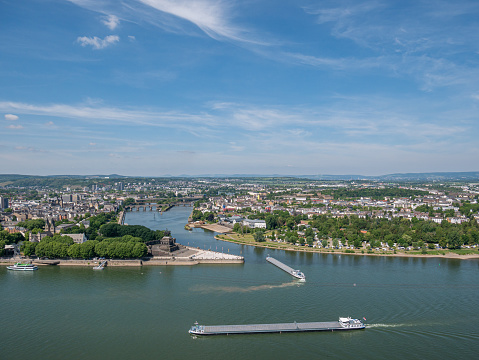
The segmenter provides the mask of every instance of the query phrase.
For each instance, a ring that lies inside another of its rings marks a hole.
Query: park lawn
[[[217,235],[217,238],[223,240],[232,242],[240,244],[244,244],[262,247],[277,249],[282,249],[287,250],[319,252],[321,250],[312,248],[305,246],[296,246],[292,244],[283,242],[281,243],[275,242],[267,239],[263,242],[256,242],[253,237],[253,234],[243,234],[230,233],[226,235]],[[267,231],[264,236],[271,236],[272,232],[271,231]]]

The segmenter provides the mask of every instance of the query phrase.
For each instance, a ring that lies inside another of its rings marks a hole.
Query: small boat
[[[305,281],[305,275],[299,270],[292,269],[292,268],[273,258],[269,256],[265,259],[269,262],[274,265],[293,276],[303,281]]]
[[[7,266],[8,271],[9,270],[20,271],[31,271],[38,270],[38,268],[36,265],[23,263],[16,263],[12,266]]]
[[[106,260],[104,261],[103,261],[98,265],[92,268],[95,270],[103,270],[107,262]]]

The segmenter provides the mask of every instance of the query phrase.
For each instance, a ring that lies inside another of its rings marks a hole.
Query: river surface
[[[169,229],[178,242],[186,245],[243,255],[246,264],[112,268],[99,271],[81,267],[43,267],[32,273],[7,271],[4,266],[0,270],[0,359],[193,359],[358,359],[477,359],[479,352],[479,261],[432,258],[397,258],[323,254],[307,254],[250,247],[214,240],[214,233],[198,229],[188,232],[183,228],[191,211],[190,207],[176,207],[160,215],[154,212],[129,212],[125,223],[144,225],[152,229]],[[368,329],[359,331],[219,336],[194,338],[186,332],[195,321],[208,325],[287,322],[335,321],[341,316],[367,318]],[[265,261],[268,254],[306,274],[307,282],[299,283],[286,273]]]

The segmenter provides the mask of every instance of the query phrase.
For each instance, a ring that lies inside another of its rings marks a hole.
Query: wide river
[[[178,242],[186,245],[243,255],[246,263],[239,265],[214,265],[107,268],[102,271],[79,267],[43,267],[32,273],[6,271],[4,265],[0,270],[0,359],[266,359],[473,359],[479,357],[479,260],[471,260],[377,257],[325,254],[307,254],[242,246],[214,240],[213,233],[198,229],[188,233],[183,227],[192,208],[176,207],[161,215],[153,212],[133,212],[127,214],[126,221],[129,225],[140,224],[153,229],[169,229]],[[324,321],[336,321],[341,315],[367,319],[367,329],[358,331],[220,336],[194,338],[186,332],[195,321],[206,325]],[[308,280],[300,284],[287,274],[264,260],[268,254],[304,272]]]

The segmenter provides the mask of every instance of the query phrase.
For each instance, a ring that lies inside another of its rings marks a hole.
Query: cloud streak
[[[222,127],[226,125],[228,129],[237,129],[233,135],[227,132],[227,137],[232,150],[242,150],[245,146],[236,144],[234,137],[266,137],[296,139],[304,139],[310,137],[321,139],[333,134],[355,138],[359,137],[365,141],[385,142],[385,137],[394,142],[405,142],[412,143],[429,139],[439,139],[445,137],[467,136],[468,124],[464,123],[449,124],[446,119],[455,114],[446,114],[443,119],[436,117],[418,119],[414,103],[410,102],[410,110],[401,109],[401,102],[380,98],[358,98],[354,99],[337,99],[335,103],[326,106],[286,108],[282,106],[263,106],[259,107],[230,103],[210,104],[210,111],[199,113],[188,113],[177,111],[149,111],[134,109],[87,104],[74,105],[58,104],[40,105],[12,102],[0,102],[0,111],[9,111],[22,114],[81,120],[87,123],[124,126],[163,127],[186,131],[199,137],[204,136],[222,137],[225,131]],[[351,110],[343,109],[346,102]],[[54,126],[53,120],[46,125]],[[460,114],[464,118],[468,114]]]
[[[38,105],[14,102],[0,102],[0,109],[16,109],[19,113],[33,115],[75,119],[97,123],[100,121],[110,124],[121,123],[135,125],[133,124],[148,126],[169,126],[180,127],[184,124],[191,124],[204,125],[215,125],[217,120],[213,116],[206,114],[190,114],[173,111],[149,111],[112,107],[105,107],[86,105],[72,105],[60,104]]]
[[[150,7],[160,11],[174,16],[192,23],[202,30],[207,35],[216,40],[229,40],[243,42],[254,43],[258,44],[258,41],[247,36],[247,31],[238,26],[232,24],[231,19],[231,2],[216,0],[200,0],[196,1],[178,0],[140,0],[140,2]]]
[[[7,126],[6,127],[6,128],[11,129],[23,129],[23,126],[21,125],[9,125]]]
[[[93,37],[89,37],[85,36],[77,38],[77,42],[83,47],[90,46],[92,46],[92,48],[97,50],[106,48],[107,47],[119,42],[120,40],[119,36],[117,35],[109,35],[102,39],[95,36]]]
[[[219,41],[228,41],[247,45],[270,45],[269,41],[262,39],[260,35],[245,27],[234,23],[234,13],[233,2],[222,0],[126,0],[114,8],[124,18],[137,23],[146,21],[167,31],[178,33],[192,34],[191,25],[195,26],[208,36]],[[112,8],[110,2],[103,0],[94,1],[86,0],[67,0],[77,5],[103,14],[110,12]],[[119,22],[118,15],[109,15],[103,21],[111,30],[115,29]]]

